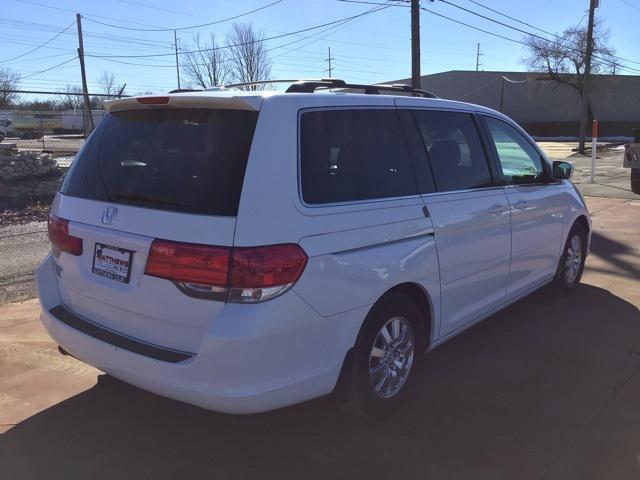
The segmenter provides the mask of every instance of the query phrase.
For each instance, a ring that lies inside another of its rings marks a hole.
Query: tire
[[[400,293],[392,293],[380,300],[372,309],[365,320],[357,339],[353,359],[353,386],[352,393],[360,410],[368,416],[377,419],[384,418],[396,411],[407,399],[418,375],[426,344],[426,336],[424,318],[415,302],[407,295]]]
[[[5,138],[5,134],[2,132],[0,132],[0,142],[2,142]]]
[[[633,193],[638,194],[640,195],[640,168],[632,168],[631,171],[631,188],[633,192]]]
[[[554,280],[552,285],[555,291],[559,293],[569,293],[575,290],[579,284],[583,273],[586,257],[587,237],[587,233],[585,229],[582,225],[575,223],[571,229],[567,238]]]

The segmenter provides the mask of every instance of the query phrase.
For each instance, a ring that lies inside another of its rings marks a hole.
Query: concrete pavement
[[[577,185],[584,195],[601,197],[635,199],[640,198],[631,191],[630,182],[630,169],[622,168],[624,147],[620,145],[609,148],[604,148],[604,144],[600,145],[597,150],[596,167],[594,183],[590,183],[591,165],[591,155],[584,156],[573,151],[578,146],[577,142],[537,142],[544,151],[548,157],[554,160],[565,160],[574,164],[574,173],[572,181]]]
[[[243,417],[216,414],[169,400],[111,380],[72,358],[60,356],[36,319],[36,301],[0,306],[0,425],[0,476],[4,478],[183,478],[204,477],[231,478],[337,478],[534,479],[636,479],[640,477],[640,216],[640,200],[588,198],[594,222],[593,246],[581,287],[570,297],[556,296],[543,289],[476,326],[429,354],[419,387],[407,407],[385,422],[374,422],[352,415],[321,400],[265,414]]]

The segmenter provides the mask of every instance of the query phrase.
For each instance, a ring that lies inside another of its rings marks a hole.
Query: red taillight
[[[255,247],[238,247],[234,248],[174,242],[163,240],[154,240],[149,251],[145,274],[179,282],[186,293],[201,297],[207,297],[207,288],[212,287],[209,298],[222,299],[237,302],[258,302],[272,298],[282,293],[298,280],[307,263],[307,256],[299,245],[289,244]],[[225,288],[224,294],[219,288]]]
[[[306,265],[307,256],[300,246],[293,244],[283,244],[260,247],[241,247],[233,249],[231,283],[231,288],[262,288],[278,286],[294,283],[298,280]]]
[[[176,281],[183,282],[226,287],[228,280],[228,273],[230,248],[173,242],[162,240],[154,240],[151,246],[145,271],[146,274]]]
[[[169,96],[154,96],[152,97],[143,97],[137,98],[137,100],[140,104],[147,105],[168,104],[169,100]]]
[[[69,221],[58,217],[53,214],[49,214],[48,223],[48,236],[54,248],[54,253],[58,254],[61,252],[65,252],[77,256],[81,255],[83,251],[83,244],[81,238],[70,235],[68,229],[69,225]]]

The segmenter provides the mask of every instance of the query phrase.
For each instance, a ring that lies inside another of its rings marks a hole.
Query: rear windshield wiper
[[[185,204],[166,200],[162,199],[129,194],[111,193],[110,197],[115,200],[130,201],[136,202],[160,204],[168,206],[181,207],[190,207],[190,205]]]

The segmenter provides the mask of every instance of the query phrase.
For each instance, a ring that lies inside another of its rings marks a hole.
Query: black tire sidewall
[[[633,192],[640,195],[640,168],[633,168],[631,169],[630,178],[631,188]]]
[[[389,415],[399,408],[406,400],[418,375],[427,344],[425,330],[424,318],[415,302],[407,295],[400,293],[393,293],[384,297],[372,309],[366,318],[357,340],[354,357],[354,376],[356,391],[361,409],[369,416],[375,418],[383,418]],[[410,373],[400,391],[392,397],[387,399],[377,396],[374,390],[369,377],[369,362],[370,352],[378,332],[387,321],[394,316],[401,316],[408,320],[413,329],[414,341],[414,357]]]
[[[563,250],[555,280],[556,287],[561,291],[570,292],[576,289],[580,282],[585,267],[587,246],[587,233],[584,227],[579,224],[574,224],[571,229],[567,237]],[[578,274],[574,282],[570,283],[566,281],[565,272],[565,264],[570,241],[577,233],[580,237],[582,242],[582,260]]]

